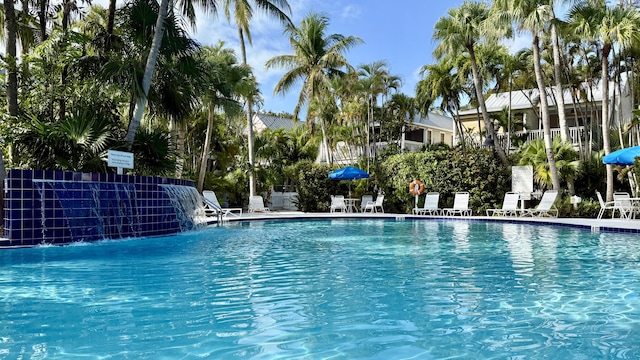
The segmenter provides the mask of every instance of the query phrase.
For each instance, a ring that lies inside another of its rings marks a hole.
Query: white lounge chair
[[[270,212],[269,208],[264,206],[264,201],[262,197],[263,196],[252,196],[249,199],[248,213],[263,212]]]
[[[345,199],[343,195],[331,195],[331,199],[330,212],[333,213],[337,211],[346,212],[347,212],[347,207],[345,201]]]
[[[370,201],[366,203],[363,212],[371,211],[372,213],[377,212],[379,208],[380,212],[384,213],[383,205],[384,195],[380,194],[376,197],[375,203],[374,201]]]
[[[373,196],[371,195],[363,195],[361,199],[360,210],[362,212],[364,212],[365,207],[368,202],[372,202],[373,200]]]
[[[428,192],[425,196],[425,200],[424,204],[422,208],[417,208],[413,209],[413,214],[428,215],[440,215],[441,210],[439,207],[439,192]]]
[[[614,218],[615,214],[616,207],[615,205],[615,201],[605,202],[600,192],[596,190],[596,194],[600,205],[600,210],[598,214],[597,219],[601,219],[607,209],[612,211],[612,218]]]
[[[614,214],[616,209],[619,211],[621,219],[628,219],[635,218],[635,210],[631,201],[629,193],[625,192],[616,192],[613,194],[614,200]]]
[[[443,213],[449,216],[457,215],[466,216],[470,216],[472,212],[468,206],[470,193],[466,192],[456,192],[454,199],[454,203],[452,208],[443,209]]]
[[[205,210],[210,213],[216,213],[220,211],[223,217],[232,216],[238,217],[242,215],[242,208],[223,208],[219,202],[214,191],[206,190],[202,192],[203,200],[205,204]]]
[[[504,197],[502,207],[501,209],[487,209],[486,212],[487,216],[517,216],[519,211],[518,207],[519,197],[519,193],[513,192],[507,192]]]
[[[522,210],[522,216],[543,217],[558,217],[558,210],[554,204],[558,194],[557,190],[548,190],[544,192],[544,193],[539,203],[536,208]]]

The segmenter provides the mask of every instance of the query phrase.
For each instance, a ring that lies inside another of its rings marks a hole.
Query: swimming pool
[[[640,358],[640,237],[557,227],[492,222],[343,220],[247,222],[167,237],[98,242],[68,246],[5,250],[0,252],[0,358],[45,359],[203,359],[502,359],[541,358],[560,359]]]

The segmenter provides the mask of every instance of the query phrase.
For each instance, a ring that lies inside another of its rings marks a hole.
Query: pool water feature
[[[496,222],[359,220],[242,222],[167,237],[104,241],[0,251],[0,358],[47,359],[87,358],[170,359],[440,359],[520,359],[525,358],[576,359],[640,359],[640,237],[636,235],[591,232],[580,229]]]

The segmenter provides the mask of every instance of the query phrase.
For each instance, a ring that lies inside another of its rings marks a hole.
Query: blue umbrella
[[[613,152],[603,157],[602,160],[604,164],[619,165],[633,165],[636,157],[640,157],[640,146],[635,146],[633,147],[625,148]]]
[[[328,176],[329,178],[335,180],[349,180],[369,178],[369,174],[363,170],[350,166],[345,167],[332,172]]]

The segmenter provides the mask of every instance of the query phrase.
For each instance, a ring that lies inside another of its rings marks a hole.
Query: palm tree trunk
[[[6,55],[5,60],[7,64],[6,95],[8,111],[11,118],[17,118],[19,109],[18,103],[17,57],[16,43],[17,27],[14,4],[12,0],[4,0],[6,40]],[[4,226],[4,202],[3,198],[4,190],[4,181],[6,177],[6,171],[4,161],[3,154],[0,150],[0,225]]]
[[[249,172],[249,196],[256,196],[256,185],[254,172],[255,162],[255,148],[254,150],[255,138],[253,120],[252,106],[253,106],[251,96],[246,99],[248,135],[248,160],[250,169]],[[238,33],[241,51],[241,54],[243,65],[247,65],[246,47],[242,27],[238,26]]]
[[[494,142],[494,147],[500,159],[505,166],[510,166],[510,161],[501,147],[496,145],[496,137],[495,130],[489,116],[482,92],[481,84],[474,49],[474,47],[468,48],[472,67],[473,80],[475,88],[477,100],[482,113],[484,123],[488,134]]]
[[[323,143],[325,150],[325,154],[327,162],[330,166],[332,164],[331,153],[329,149],[329,145],[326,132],[326,127],[325,122],[323,119],[319,119],[321,120],[321,129],[323,137]]]
[[[209,109],[208,113],[207,122],[207,127],[205,136],[205,140],[202,151],[202,156],[200,164],[199,175],[197,187],[198,191],[202,194],[206,173],[206,169],[207,161],[210,149],[212,129],[213,127],[213,109]]]
[[[554,63],[554,72],[555,88],[557,99],[557,105],[561,139],[563,143],[570,140],[569,128],[566,120],[564,96],[563,95],[561,61],[557,31],[555,23],[552,22],[551,27],[551,33],[553,53]]]
[[[547,159],[549,164],[549,169],[554,190],[560,190],[560,183],[554,157],[553,146],[550,129],[549,108],[547,99],[546,88],[544,84],[541,66],[540,57],[539,40],[538,36],[534,32],[533,37],[533,43],[534,69],[540,97],[540,104],[542,115],[542,122]]]
[[[6,56],[5,60],[7,64],[6,96],[8,107],[8,112],[11,117],[18,117],[18,90],[17,67],[17,52],[16,48],[17,26],[15,14],[15,10],[13,1],[4,1],[5,22],[6,38]]]
[[[49,2],[48,0],[39,0],[39,8],[38,17],[40,34],[41,38],[42,39],[39,40],[44,41],[48,38],[46,29],[47,15],[47,10]]]
[[[608,74],[608,57],[612,46],[606,43],[603,47],[602,52],[601,68],[602,72],[602,113],[601,117],[602,125],[603,149],[606,156],[611,152],[609,120],[609,97]],[[607,185],[606,194],[606,201],[613,201],[613,184],[614,180],[613,171],[613,166],[610,164],[606,164],[606,181]]]
[[[116,5],[116,0],[110,0],[109,3],[108,13],[107,28],[106,30],[107,34],[107,40],[105,45],[105,49],[108,53],[111,47],[111,43],[114,30],[115,19]]]
[[[156,22],[154,34],[149,55],[146,64],[142,82],[142,89],[143,93],[139,95],[135,106],[134,115],[131,119],[125,139],[128,150],[131,150],[136,132],[140,125],[148,100],[147,96],[149,91],[153,75],[163,36],[164,24],[167,17],[168,8],[169,4],[169,0],[162,0]]]

